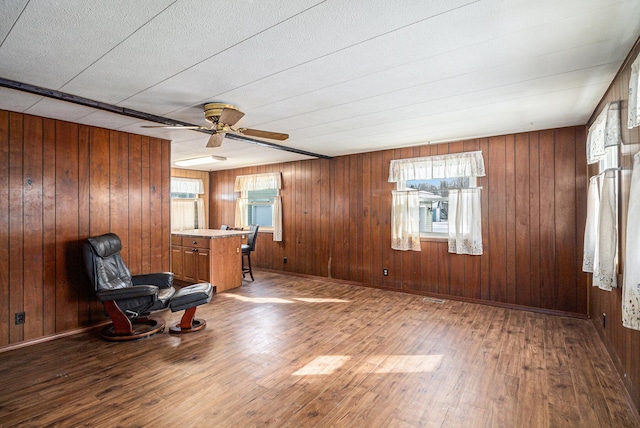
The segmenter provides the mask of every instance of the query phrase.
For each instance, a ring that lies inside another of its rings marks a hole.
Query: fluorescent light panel
[[[205,164],[224,160],[224,159],[213,157],[215,156],[209,156],[201,157],[181,160],[173,162],[176,166],[192,166]]]

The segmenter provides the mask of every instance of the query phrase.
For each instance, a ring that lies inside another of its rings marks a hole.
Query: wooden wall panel
[[[586,307],[577,303],[586,301],[586,278],[578,274],[576,260],[581,243],[585,207],[577,207],[577,191],[582,188],[576,179],[576,157],[585,150],[584,126],[428,146],[424,146],[336,157],[332,160],[312,160],[267,166],[269,171],[281,171],[283,179],[283,242],[274,244],[269,233],[260,234],[253,262],[255,266],[313,275],[326,276],[387,288],[523,306],[585,315]],[[484,255],[480,256],[453,255],[447,252],[447,241],[422,241],[421,252],[392,251],[390,247],[391,195],[396,184],[387,182],[389,163],[392,159],[471,151],[483,150],[487,176],[477,179],[482,191]],[[253,174],[265,171],[263,166],[209,173],[212,224],[233,224],[236,198],[232,185],[237,175]],[[381,275],[384,268],[389,269],[389,277]],[[282,257],[288,257],[287,265],[282,263]],[[563,259],[555,262],[556,253]],[[323,268],[331,263],[331,270]]]
[[[9,139],[9,202],[7,207],[9,212],[9,255],[8,259],[9,281],[9,305],[10,317],[9,338],[11,343],[22,341],[24,337],[24,326],[15,324],[13,315],[22,309],[24,301],[24,289],[23,285],[24,277],[24,269],[23,212],[24,214],[22,177],[23,171],[23,116],[15,113],[9,113],[9,126],[10,130]]]
[[[609,292],[594,288],[590,289],[589,313],[608,350],[616,364],[619,372],[637,408],[640,408],[640,355],[637,351],[640,347],[640,331],[623,328],[621,320],[622,286]],[[620,164],[623,169],[620,173],[619,204],[619,285],[622,281],[626,264],[625,256],[626,244],[626,227],[628,221],[637,221],[628,217],[629,188],[634,155],[640,151],[640,127],[629,129],[625,126],[628,116],[628,94],[631,64],[640,54],[640,39],[632,50],[603,98],[594,112],[588,124],[592,123],[608,102],[621,100],[622,144],[620,151]],[[583,189],[579,194],[579,204],[586,204],[584,200],[589,176],[598,173],[594,165],[587,169],[585,160],[581,157],[576,164],[578,180]],[[606,326],[603,320],[603,314],[606,314]],[[585,304],[578,299],[579,307]],[[588,274],[589,284],[592,274]],[[583,253],[579,250],[579,259]],[[578,273],[578,279],[584,274]],[[584,237],[579,234],[579,241]]]
[[[81,243],[87,237],[115,230],[124,242],[123,256],[134,273],[152,265],[160,271],[169,270],[169,158],[170,142],[113,131],[17,113],[0,111],[0,256],[0,347],[94,324],[104,319],[104,311],[89,288],[81,255]],[[14,315],[21,310],[26,313],[26,324],[15,326]],[[149,244],[149,249],[144,249],[145,238]]]
[[[55,204],[56,220],[55,224],[56,242],[56,314],[55,323],[56,331],[64,331],[72,329],[79,325],[79,285],[74,279],[78,277],[73,271],[77,271],[80,258],[78,242],[78,207],[79,203],[78,194],[78,125],[67,122],[56,121],[56,187]]]
[[[43,122],[42,118],[31,116],[25,116],[24,121],[24,228],[24,312],[30,314],[29,322],[24,327],[24,339],[31,339],[43,336],[43,313],[44,309],[43,292],[43,190]]]
[[[4,209],[0,211],[0,346],[5,346],[10,343],[9,332],[9,327],[11,323],[9,300],[10,295],[9,254],[9,209]],[[9,207],[9,139],[10,133],[9,122],[9,112],[0,110],[0,206],[5,207]]]

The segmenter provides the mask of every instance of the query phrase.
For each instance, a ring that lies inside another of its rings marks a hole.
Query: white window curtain
[[[617,221],[618,217],[617,200],[617,185],[616,170],[607,170],[604,174],[601,179],[602,180],[598,213],[598,229],[596,247],[594,255],[593,276],[593,286],[597,286],[601,289],[610,291],[617,286],[617,276],[618,256],[617,252],[618,244],[618,225]]]
[[[201,179],[186,178],[178,177],[171,177],[171,192],[174,193],[202,194],[204,193],[204,185]]]
[[[390,166],[389,182],[395,182],[413,180],[420,180],[438,178],[465,177],[476,177],[485,176],[484,160],[481,151],[468,152],[409,159],[392,160]]]
[[[205,211],[204,200],[200,198],[199,198],[195,200],[196,204],[197,215],[198,225],[198,229],[205,229],[209,227],[205,223]]]
[[[467,189],[454,189],[449,191],[448,220],[449,227],[448,242],[448,252],[457,254],[482,255],[483,251],[482,240],[481,211],[481,197],[480,188],[471,188]]]
[[[235,191],[238,192],[254,190],[279,189],[282,189],[281,173],[275,173],[253,174],[251,175],[237,176],[235,183]]]
[[[631,129],[640,125],[640,54],[631,65],[631,75],[629,85],[628,116],[628,128]]]
[[[622,314],[623,326],[636,330],[640,330],[640,282],[640,248],[638,244],[640,241],[640,224],[637,220],[640,216],[640,152],[634,155],[633,169],[631,179],[629,195],[629,202],[627,219],[631,219],[627,223],[625,263],[623,285]]]
[[[392,249],[405,251],[409,250],[414,251],[421,251],[420,241],[419,218],[419,191],[392,191],[392,208],[391,241]]]
[[[395,160],[391,161],[388,182],[394,182],[440,178],[465,177],[476,177],[485,176],[484,160],[481,151]],[[476,188],[457,193],[451,189],[449,195],[449,248],[461,254],[482,254],[481,210],[480,203],[480,189]],[[419,212],[419,191],[393,191],[392,218],[392,249],[420,251]],[[452,192],[459,214],[452,218]]]
[[[282,181],[280,172],[275,173],[255,174],[251,175],[237,176],[234,190],[241,193],[236,205],[235,227],[245,227],[247,222],[246,213],[247,203],[246,192],[253,190],[282,189]],[[282,241],[282,215],[281,198],[278,191],[278,196],[274,199],[273,214],[273,241]]]
[[[171,201],[171,227],[172,231],[178,231],[196,229],[196,217],[195,213],[197,212],[197,216],[198,228],[205,228],[204,221],[204,201],[201,199],[183,199],[173,198]]]
[[[282,205],[281,196],[279,195],[274,198],[273,215],[273,225],[274,229],[273,236],[273,240],[278,242],[282,241]]]
[[[589,129],[586,148],[587,152],[587,163],[592,164],[597,162],[606,156],[606,147],[614,146],[621,144],[620,106],[620,101],[615,101],[607,104],[599,115]]]
[[[596,176],[590,178],[587,203],[587,213],[585,229],[583,252],[583,260],[582,271],[593,273],[595,254],[597,250],[599,215],[599,209],[600,197],[599,192],[598,177]]]
[[[246,197],[242,197],[242,194],[237,200],[236,207],[234,227],[241,228],[247,226],[247,206],[248,202]]]

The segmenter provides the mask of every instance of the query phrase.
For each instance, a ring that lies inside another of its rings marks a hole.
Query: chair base
[[[206,320],[202,319],[194,319],[191,327],[186,328],[181,326],[181,322],[169,327],[169,332],[173,334],[182,334],[195,332],[204,329],[206,326]]]
[[[149,337],[164,330],[165,326],[165,322],[162,318],[148,317],[136,318],[131,323],[131,334],[115,333],[114,324],[112,323],[106,326],[100,333],[101,338],[108,341],[115,341],[119,342],[136,340]]]
[[[206,325],[206,320],[202,319],[195,319],[196,306],[186,309],[181,319],[180,323],[170,327],[170,333],[179,334],[190,333],[198,331],[203,329]]]

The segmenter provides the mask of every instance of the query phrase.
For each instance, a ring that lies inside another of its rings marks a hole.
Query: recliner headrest
[[[111,256],[120,252],[122,248],[121,240],[116,234],[112,233],[108,233],[103,235],[87,239],[87,240],[93,248],[96,253],[101,257],[105,258]]]

